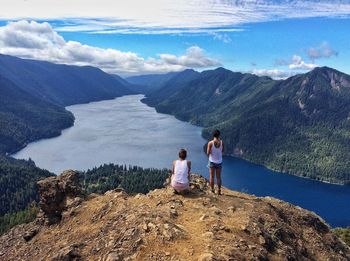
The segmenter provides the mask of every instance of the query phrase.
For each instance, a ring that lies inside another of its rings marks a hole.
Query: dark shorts
[[[209,162],[209,166],[210,168],[221,169],[222,167],[222,163],[217,163]]]

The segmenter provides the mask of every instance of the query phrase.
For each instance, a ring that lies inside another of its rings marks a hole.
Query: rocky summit
[[[198,175],[191,174],[191,192],[186,195],[175,195],[169,186],[146,194],[128,195],[120,188],[101,195],[92,194],[85,197],[79,186],[78,174],[72,171],[68,171],[59,176],[48,178],[38,183],[40,198],[40,213],[34,222],[15,227],[0,238],[0,260],[102,260],[106,261],[119,260],[327,260],[350,260],[350,249],[336,236],[331,232],[329,226],[319,217],[313,213],[279,200],[269,197],[261,198],[229,190],[223,188],[223,195],[219,196],[210,192],[207,180]]]

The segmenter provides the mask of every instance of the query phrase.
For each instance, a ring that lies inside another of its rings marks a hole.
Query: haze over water
[[[132,95],[110,100],[66,107],[74,113],[76,120],[74,126],[63,131],[62,135],[56,138],[41,140],[30,144],[25,148],[14,155],[15,158],[33,159],[38,166],[58,174],[67,169],[85,170],[106,163],[111,163],[137,165],[144,167],[170,168],[172,160],[177,159],[177,153],[180,148],[188,149],[189,159],[192,160],[193,171],[208,177],[207,159],[203,151],[203,145],[205,141],[201,136],[201,129],[188,123],[177,120],[173,116],[157,113],[154,108],[149,107],[139,101],[143,95]],[[350,226],[350,186],[341,186],[323,183],[274,172],[260,166],[242,160],[229,157],[224,157],[223,180],[225,186],[231,189],[247,192],[259,196],[273,196],[316,212],[333,226]]]

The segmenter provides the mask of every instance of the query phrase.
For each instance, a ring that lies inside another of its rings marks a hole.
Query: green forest
[[[9,157],[0,154],[0,234],[6,231],[15,225],[32,221],[35,218],[37,210],[34,203],[39,201],[36,184],[38,180],[54,175],[48,171],[38,168],[32,160],[19,160]]]
[[[34,220],[38,211],[36,204],[38,201],[38,194],[36,184],[38,180],[54,175],[47,171],[36,167],[33,161],[18,160],[8,157],[0,156],[0,234],[4,233],[14,226],[18,224],[26,223]],[[87,171],[80,173],[82,187],[87,194],[94,193],[102,194],[109,190],[117,188],[122,188],[129,194],[146,193],[154,189],[162,187],[167,177],[169,177],[170,171],[166,169],[143,168],[135,166],[131,166],[110,164],[105,164]]]
[[[1,216],[7,213],[11,213],[25,209],[28,205],[34,201],[38,201],[38,196],[36,182],[41,179],[54,175],[47,170],[43,170],[35,166],[34,162],[30,160],[29,161],[23,160],[18,160],[8,157],[0,155],[0,216]]]
[[[105,164],[82,173],[81,178],[83,187],[87,193],[96,193],[101,194],[109,190],[116,188],[122,188],[129,194],[146,193],[154,189],[163,187],[163,185],[166,179],[170,174],[170,170],[166,169],[162,169],[144,168],[135,166],[131,166],[111,164]]]
[[[220,129],[226,146],[225,154],[239,157],[265,166],[271,169],[296,175],[329,182],[343,184],[350,184],[350,88],[345,84],[350,81],[350,76],[330,68],[322,67],[305,74],[296,75],[285,80],[274,80],[268,77],[259,77],[255,75],[229,71],[223,68],[203,72],[188,82],[177,86],[177,91],[169,94],[167,98],[160,97],[158,92],[150,93],[143,102],[155,107],[158,112],[172,114],[181,119],[203,127],[203,136],[207,139],[211,139],[211,134],[214,129]],[[176,75],[174,79],[170,79],[168,84],[172,87],[172,82],[176,81]],[[166,85],[162,89],[167,89]]]
[[[0,216],[0,235],[6,232],[13,227],[20,224],[28,223],[34,220],[36,217],[39,211],[39,210],[34,204],[29,206],[25,209],[17,212],[12,213],[8,213],[3,216]]]
[[[350,227],[346,227],[348,228],[337,228],[333,229],[333,232],[338,236],[350,247]]]
[[[74,121],[74,116],[64,108],[42,100],[24,91],[12,82],[0,75],[0,94],[1,98],[0,107],[0,153],[11,153],[24,147],[29,142],[43,138],[47,138],[60,135],[62,129],[72,126]]]

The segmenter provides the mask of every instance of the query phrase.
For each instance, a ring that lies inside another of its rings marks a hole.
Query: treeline
[[[26,209],[28,205],[34,201],[38,201],[38,196],[36,184],[38,180],[54,175],[48,171],[38,168],[32,160],[17,160],[6,156],[0,155],[0,216]]]
[[[5,78],[0,74],[0,131],[0,153],[11,153],[24,147],[29,142],[43,138],[47,138],[60,135],[62,129],[72,126],[74,121],[74,116],[63,107],[45,101],[25,91],[9,80]]]
[[[346,227],[348,228],[337,228],[333,229],[333,232],[338,236],[350,247],[350,227]]]
[[[34,220],[38,214],[39,210],[35,205],[30,205],[32,206],[29,206],[24,210],[13,213],[4,214],[6,215],[0,217],[0,235],[6,232],[13,227],[20,224],[28,223]]]
[[[35,219],[38,210],[35,203],[39,201],[36,183],[39,180],[54,175],[49,172],[36,167],[32,160],[17,160],[6,156],[0,155],[0,234],[4,233],[14,226],[20,224],[30,222]],[[129,194],[146,193],[154,189],[163,187],[165,180],[169,177],[170,171],[166,169],[143,168],[136,166],[131,166],[112,164],[105,164],[81,173],[81,183],[87,194],[94,193],[102,194],[109,190],[117,188],[122,188]]]
[[[163,187],[163,185],[167,177],[169,177],[170,171],[167,169],[144,168],[136,166],[130,166],[114,164],[106,164],[96,167],[85,172],[82,172],[81,176],[83,187],[87,193],[96,193],[101,194],[109,190],[116,188],[122,188],[129,194],[142,193],[146,193],[154,189]]]
[[[38,168],[32,160],[19,160],[6,156],[0,154],[0,235],[14,226],[20,224],[30,222],[35,218],[38,210],[35,205],[39,198],[36,184],[38,180],[54,175],[48,171]]]
[[[209,140],[213,129],[220,129],[225,142],[226,154],[237,156],[268,167],[275,170],[319,180],[343,184],[350,184],[350,89],[343,83],[350,80],[350,76],[330,68],[323,67],[304,74],[297,75],[284,80],[277,81],[267,77],[259,77],[255,75],[232,72],[222,68],[201,72],[200,77],[178,86],[177,90],[164,98],[156,92],[148,94],[144,102],[155,107],[158,112],[173,114],[178,118],[204,127],[203,136]],[[161,88],[167,89],[167,85]]]
[[[279,127],[278,125],[283,124],[287,125],[282,118],[271,115],[271,117],[265,117],[259,122],[253,122],[258,120],[256,119],[252,120],[236,121],[215,126],[223,131],[223,138],[226,143],[226,153],[238,156],[253,162],[264,165],[274,170],[289,173],[308,178],[336,183],[350,184],[350,128],[333,126],[329,124],[310,123],[308,126],[297,126],[293,128]],[[211,134],[212,128],[204,129],[204,136],[209,138]],[[239,154],[238,148],[242,150],[242,154]]]

